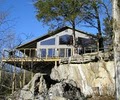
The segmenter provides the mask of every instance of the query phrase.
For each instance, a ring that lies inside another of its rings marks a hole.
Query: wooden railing
[[[68,57],[72,55],[72,50],[71,48],[57,48],[59,49],[51,48],[43,48],[39,49],[33,48],[25,48],[23,49],[18,49],[20,50],[15,49],[10,51],[11,50],[3,50],[3,54],[2,58],[4,59],[17,58],[33,58],[44,59],[48,59],[59,58]],[[69,50],[67,49],[70,49],[71,51],[69,55],[65,53]],[[60,52],[61,50],[61,54]]]
[[[17,49],[19,50],[15,49],[10,51],[11,50],[3,50],[3,54],[2,58],[4,59],[19,58],[19,59],[22,58],[31,58],[46,59],[53,59],[58,58],[56,59],[60,58],[58,59],[62,58],[69,57],[73,55],[73,50],[74,52],[73,48],[42,48],[38,49],[34,48],[23,48],[21,49]],[[84,48],[82,49],[78,48],[78,54],[81,54],[79,55],[87,53],[97,52],[99,50],[96,48]]]

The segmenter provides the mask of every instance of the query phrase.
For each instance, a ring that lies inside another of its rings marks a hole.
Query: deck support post
[[[55,65],[54,68],[57,69],[57,61],[55,61]]]
[[[33,62],[32,60],[30,67],[31,65],[31,79],[32,79],[34,74],[33,73],[33,69],[32,71],[33,67]]]
[[[23,66],[23,62],[21,62],[21,68],[20,79],[20,88],[22,88],[22,76]]]
[[[25,75],[26,73],[24,69],[23,71],[23,62],[21,62],[21,68],[20,81],[20,88],[22,88],[25,84]],[[23,79],[22,81],[22,77],[23,75]]]
[[[16,88],[16,83],[15,85],[16,81],[16,64],[14,62],[14,70],[13,74],[12,87],[12,94],[14,92]]]
[[[26,77],[26,70],[24,68],[23,73],[23,87],[25,85]]]

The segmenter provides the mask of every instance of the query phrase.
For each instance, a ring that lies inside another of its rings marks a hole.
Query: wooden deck
[[[36,57],[32,58],[28,57],[24,58],[16,58],[12,57],[14,58],[2,58],[2,61],[5,62],[38,62],[45,61],[43,62],[54,61],[59,61],[61,59],[57,57],[53,58],[38,58]]]

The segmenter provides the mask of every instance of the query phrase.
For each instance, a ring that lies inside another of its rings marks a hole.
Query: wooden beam
[[[22,76],[23,66],[23,62],[21,62],[21,68],[20,79],[20,88],[24,87],[22,85]]]
[[[23,87],[25,85],[26,77],[26,70],[23,70]]]
[[[15,85],[16,81],[16,64],[14,62],[14,70],[13,74],[12,87],[12,92],[13,94],[16,88],[16,83]]]

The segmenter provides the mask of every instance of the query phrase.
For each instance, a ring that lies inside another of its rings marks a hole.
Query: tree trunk
[[[120,0],[113,0],[113,21],[114,19],[113,24],[114,38],[114,55],[115,69],[115,80],[116,94],[116,100],[120,100],[120,5],[119,7],[120,3]]]
[[[101,26],[99,14],[97,6],[97,3],[96,6],[94,6],[95,13],[97,21],[97,25],[98,33],[98,40],[99,46],[98,44],[100,52],[102,49],[103,51],[103,39],[101,30]],[[96,3],[96,0],[95,1]]]
[[[77,54],[77,49],[76,45],[77,47],[76,43],[75,32],[75,23],[74,20],[72,25],[73,29],[73,44],[74,50],[73,51],[73,55],[76,54]]]

